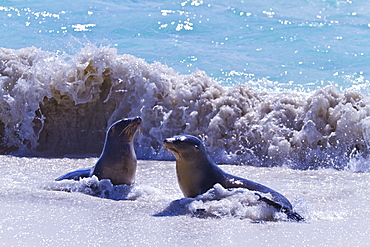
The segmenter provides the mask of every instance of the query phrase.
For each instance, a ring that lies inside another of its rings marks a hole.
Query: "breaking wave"
[[[119,55],[114,48],[88,45],[74,55],[59,55],[31,47],[16,50],[0,48],[0,139],[0,152],[51,156],[99,154],[103,146],[106,129],[114,122],[125,117],[142,116],[143,122],[142,135],[135,138],[135,148],[139,159],[173,159],[170,153],[164,151],[161,140],[179,134],[192,134],[202,139],[212,157],[219,163],[244,164],[259,166],[286,166],[299,169],[326,167],[345,169],[351,164],[358,164],[353,161],[367,158],[370,142],[370,104],[367,96],[358,91],[351,89],[340,91],[331,86],[320,88],[311,93],[262,91],[248,86],[248,82],[232,87],[223,87],[204,72],[199,70],[187,75],[181,75],[167,66],[160,63],[149,64],[142,59],[129,55]],[[369,166],[362,166],[362,170],[369,170]]]

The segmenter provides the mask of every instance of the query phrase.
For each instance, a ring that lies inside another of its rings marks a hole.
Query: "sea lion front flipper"
[[[73,180],[77,180],[81,178],[91,177],[90,176],[91,168],[87,169],[83,169],[74,171],[66,174],[55,179],[55,181],[60,181],[66,179]]]
[[[297,213],[290,210],[290,209],[283,206],[277,202],[275,202],[265,197],[262,197],[260,194],[256,193],[254,194],[259,197],[258,201],[262,201],[275,208],[280,212],[282,212],[286,214],[289,220],[297,221],[304,221],[304,218]]]

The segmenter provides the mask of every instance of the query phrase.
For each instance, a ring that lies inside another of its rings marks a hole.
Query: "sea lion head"
[[[202,142],[197,138],[193,136],[189,135],[178,135],[173,137],[165,139],[163,143],[166,148],[167,149],[174,154],[177,159],[184,159],[191,158],[195,156],[197,156],[197,154],[203,155],[205,152],[205,148]]]
[[[126,118],[118,121],[113,124],[109,129],[107,133],[107,138],[115,138],[124,139],[128,141],[128,142],[132,142],[135,134],[137,130],[141,125],[142,121],[141,117],[136,116],[138,117],[130,118]]]
[[[179,186],[185,197],[195,197],[211,188],[214,184],[219,182],[218,180],[220,171],[218,171],[215,165],[208,155],[202,142],[196,137],[188,135],[181,135],[166,139],[162,142],[168,150],[173,153],[176,158],[176,170]]]

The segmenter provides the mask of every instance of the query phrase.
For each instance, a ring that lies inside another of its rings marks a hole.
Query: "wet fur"
[[[137,162],[136,156],[133,145],[133,138],[142,121],[140,117],[124,119],[113,124],[107,132],[105,143],[101,156],[93,168],[74,171],[60,177],[55,180],[58,181],[65,179],[79,179],[85,177],[90,177],[94,175],[101,179],[110,179],[113,185],[124,184],[130,185],[135,182],[135,178]]]
[[[200,140],[192,136],[184,135],[167,138],[164,142],[165,147],[175,155],[176,159],[176,168],[179,185],[185,197],[195,197],[207,191],[217,183],[221,184],[224,188],[246,188],[252,191],[255,191],[263,193],[270,193],[272,197],[272,201],[263,197],[259,198],[264,201],[273,203],[288,212],[292,211],[292,204],[283,195],[265,186],[255,182],[226,173],[213,162],[209,156]]]

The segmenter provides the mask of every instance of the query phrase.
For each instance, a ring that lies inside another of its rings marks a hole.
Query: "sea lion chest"
[[[177,161],[176,164],[176,169],[179,186],[185,197],[195,197],[205,192],[214,186],[213,185],[220,182],[220,174],[217,173],[218,171],[214,169],[214,167],[206,162],[204,163],[195,162],[193,163]]]
[[[110,179],[113,185],[125,184],[130,185],[134,183],[135,179],[136,169],[137,165],[137,161],[134,149],[132,144],[128,143],[123,143],[125,144],[121,144],[120,148],[115,147],[111,147],[105,148],[101,156],[95,166],[92,175],[96,175],[100,179]]]

